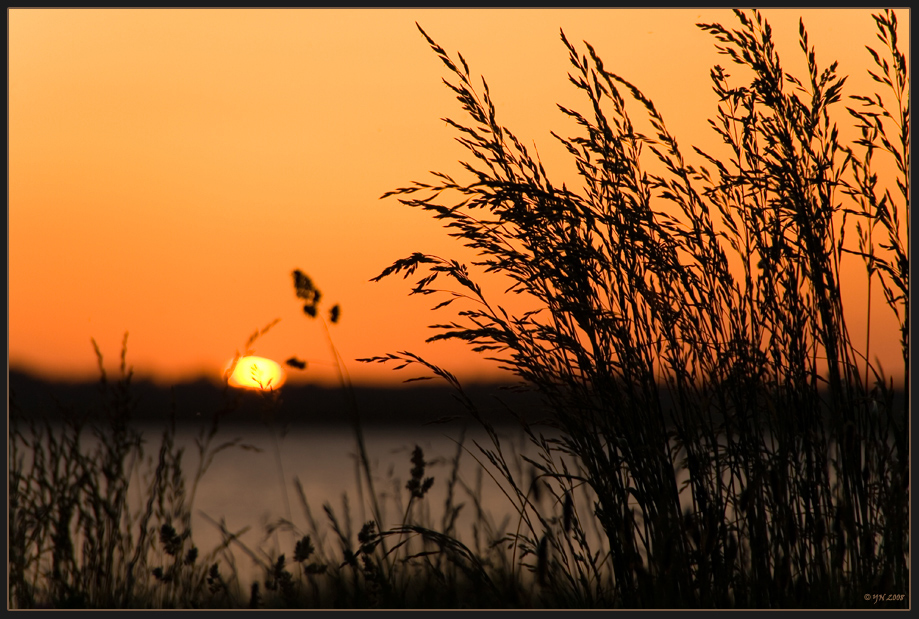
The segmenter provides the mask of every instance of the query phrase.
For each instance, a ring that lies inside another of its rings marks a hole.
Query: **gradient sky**
[[[409,284],[401,280],[367,281],[395,260],[416,251],[468,259],[429,217],[380,195],[428,176],[428,171],[456,172],[463,153],[442,116],[464,121],[456,99],[440,82],[446,70],[415,28],[416,21],[452,55],[461,50],[475,75],[486,76],[502,122],[527,144],[535,144],[553,182],[574,182],[574,169],[549,130],[572,136],[576,129],[554,106],[584,107],[567,78],[568,61],[558,28],[573,42],[590,41],[611,70],[631,80],[654,101],[688,156],[691,143],[708,149],[713,142],[706,121],[717,109],[708,68],[729,63],[695,22],[737,23],[728,10],[134,10],[14,10],[9,13],[9,365],[54,378],[87,378],[97,375],[90,337],[100,344],[110,371],[116,367],[123,333],[129,330],[128,359],[138,374],[166,382],[204,375],[216,378],[253,331],[279,317],[282,321],[255,344],[256,354],[281,361],[293,355],[312,362],[302,380],[333,381],[332,356],[321,324],[304,318],[293,291],[291,271],[297,267],[311,276],[329,302],[342,304],[342,321],[330,333],[355,382],[394,382],[414,375],[352,360],[398,350],[417,351],[468,379],[490,377],[493,367],[457,344],[423,344],[429,323],[444,321],[452,308],[432,316],[432,297],[408,297]],[[802,15],[821,67],[838,60],[850,94],[869,91],[867,45],[878,46],[869,10],[766,10],[787,71],[805,77],[796,31]],[[896,375],[897,330],[877,302],[872,348]],[[859,303],[847,317],[856,342],[864,341],[864,304]],[[908,53],[908,10],[900,11],[902,49]]]

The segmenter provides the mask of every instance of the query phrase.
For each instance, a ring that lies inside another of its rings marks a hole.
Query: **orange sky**
[[[411,375],[351,360],[398,350],[415,350],[468,379],[487,376],[491,366],[459,345],[423,343],[429,325],[451,315],[431,316],[432,297],[407,297],[409,286],[401,280],[367,281],[395,260],[415,251],[467,258],[428,216],[379,197],[386,191],[428,178],[428,170],[455,172],[463,154],[441,117],[464,120],[453,95],[440,82],[446,71],[415,28],[416,21],[451,54],[461,50],[474,74],[486,76],[501,120],[527,144],[534,144],[555,183],[574,181],[573,167],[549,130],[569,135],[575,130],[554,106],[584,107],[567,78],[568,58],[557,31],[562,27],[572,42],[591,41],[609,69],[631,80],[654,101],[688,156],[691,143],[707,148],[712,142],[706,121],[717,109],[708,76],[711,65],[730,63],[716,52],[713,38],[694,26],[697,21],[737,24],[728,10],[14,10],[9,13],[9,363],[51,377],[93,377],[97,371],[89,337],[100,343],[110,371],[116,367],[122,334],[129,330],[128,358],[139,375],[170,381],[203,374],[216,378],[253,331],[279,317],[282,321],[255,345],[257,354],[280,361],[294,355],[312,362],[304,377],[322,382],[335,379],[322,325],[304,318],[292,288],[291,270],[302,268],[344,313],[331,334],[355,382],[399,381]],[[869,91],[867,44],[878,46],[869,10],[766,10],[787,70],[805,77],[797,36],[797,17],[803,16],[821,67],[838,59],[850,94]],[[895,327],[886,314],[876,317],[872,347],[895,375],[899,350]],[[864,341],[864,310],[859,303],[847,317],[856,342]],[[908,10],[899,11],[901,48],[908,53]]]

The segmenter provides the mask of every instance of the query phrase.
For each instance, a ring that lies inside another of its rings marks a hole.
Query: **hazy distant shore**
[[[203,379],[167,387],[143,380],[132,381],[131,391],[136,403],[135,419],[140,422],[155,422],[166,418],[174,404],[178,422],[192,422],[209,419],[217,411],[230,404],[235,407],[221,422],[234,424],[263,423],[266,418],[266,403],[262,394],[226,388]],[[469,416],[450,388],[429,382],[400,387],[354,386],[354,393],[362,423],[366,425],[407,425],[431,423],[444,418]],[[9,401],[27,414],[59,419],[70,411],[79,413],[98,408],[102,402],[99,381],[70,383],[47,381],[18,370],[9,370]],[[352,424],[351,407],[347,393],[342,388],[289,384],[280,389],[280,403],[275,412],[275,420],[280,423],[313,424],[327,426]],[[506,384],[477,384],[464,387],[467,393],[493,424],[514,423],[514,418],[500,402],[504,402],[518,414],[531,421],[540,419],[538,395],[509,390]]]
[[[229,405],[233,410],[220,420],[222,425],[263,424],[268,416],[264,394],[225,387],[204,379],[164,387],[145,380],[132,381],[131,392],[136,403],[135,420],[142,423],[156,423],[167,418],[174,402],[177,422],[194,423],[210,419],[213,414]],[[433,380],[402,386],[354,386],[354,394],[362,424],[368,426],[414,426],[457,418],[474,421],[456,398],[454,390]],[[26,414],[58,419],[70,411],[85,413],[101,406],[99,381],[73,383],[48,381],[17,370],[9,370],[10,402]],[[342,388],[288,383],[281,388],[279,404],[273,413],[273,423],[280,424],[332,426],[351,426],[352,416],[348,395]],[[533,424],[547,417],[538,394],[511,389],[509,384],[469,384],[463,389],[489,422],[496,425],[516,424],[516,414]],[[902,391],[895,394],[894,416],[901,419]],[[661,395],[665,412],[669,409],[667,393],[663,390]]]

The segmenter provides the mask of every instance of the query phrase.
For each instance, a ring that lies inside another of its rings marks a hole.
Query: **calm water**
[[[292,533],[265,534],[267,524],[287,517],[304,534],[312,532],[308,518],[295,486],[295,479],[300,481],[312,516],[332,546],[338,546],[323,507],[328,503],[341,521],[350,520],[354,538],[363,523],[373,518],[365,478],[361,477],[359,486],[356,464],[357,445],[353,432],[343,428],[294,428],[282,437],[279,431],[260,426],[222,428],[214,444],[240,437],[245,442],[261,449],[261,453],[236,447],[218,453],[201,481],[194,498],[192,527],[195,543],[204,554],[221,544],[220,530],[209,520],[224,521],[228,530],[235,532],[250,527],[239,539],[248,547],[277,555],[277,550],[291,556],[295,537]],[[425,475],[435,480],[428,494],[412,508],[414,520],[441,530],[448,484],[463,428],[454,425],[401,428],[366,428],[363,434],[385,526],[401,524],[409,494],[404,485],[411,477],[411,455],[415,445],[422,448],[427,463]],[[472,544],[471,526],[476,517],[472,495],[478,497],[484,510],[495,526],[516,528],[516,520],[511,524],[512,505],[488,472],[501,479],[490,465],[483,468],[484,459],[472,440],[490,449],[491,442],[482,430],[470,427],[465,434],[465,450],[459,454],[459,480],[454,491],[454,505],[465,504],[457,521],[456,538]],[[518,429],[499,430],[504,453],[517,469],[514,474],[528,484],[531,478],[530,470],[521,470],[522,460],[511,456],[530,449]],[[197,427],[178,428],[176,444],[187,448],[183,461],[187,476],[192,478],[198,462]],[[234,553],[241,574],[252,574],[245,566],[255,566],[238,547]],[[160,431],[145,432],[148,455],[156,454]],[[350,509],[350,519],[344,517],[345,502]]]
[[[283,553],[290,557],[299,535],[314,534],[294,481],[298,479],[319,532],[318,544],[338,553],[338,542],[323,507],[328,504],[344,527],[350,524],[352,541],[363,523],[373,519],[366,481],[358,471],[357,446],[353,431],[342,426],[294,427],[286,433],[260,425],[222,427],[212,446],[238,438],[260,451],[235,447],[219,452],[198,485],[193,505],[192,533],[203,558],[220,546],[223,537],[214,522],[224,522],[229,532],[240,533],[239,541],[266,561]],[[447,491],[463,428],[456,424],[370,427],[363,431],[376,495],[380,500],[384,529],[402,523],[409,495],[404,485],[411,477],[411,452],[416,445],[422,448],[427,464],[424,477],[434,477],[434,484],[425,498],[413,504],[411,521],[442,531]],[[459,457],[458,482],[454,488],[453,506],[463,504],[453,535],[474,549],[473,525],[483,525],[476,506],[482,506],[486,525],[499,534],[515,532],[519,524],[518,511],[501,489],[510,491],[504,478],[485,459],[474,442],[493,450],[487,434],[475,425],[468,425]],[[535,450],[518,427],[498,428],[502,451],[518,484],[526,490],[533,478],[533,469],[518,456],[523,453],[534,457]],[[183,465],[189,493],[199,461],[196,439],[200,428],[188,424],[177,428],[176,447],[184,447]],[[242,585],[260,576],[259,566],[239,546],[231,547]],[[144,431],[147,464],[141,470],[153,471],[163,429],[152,427]],[[544,516],[561,511],[545,493],[533,499]],[[299,533],[283,530],[268,534],[267,525],[288,518]],[[142,504],[142,483],[132,483],[132,510]],[[604,538],[599,531],[586,531],[594,539]],[[593,510],[586,504],[577,508],[585,514]],[[685,469],[678,474],[678,482],[686,481]],[[595,526],[595,518],[587,518],[585,524]],[[680,498],[689,502],[688,492]]]

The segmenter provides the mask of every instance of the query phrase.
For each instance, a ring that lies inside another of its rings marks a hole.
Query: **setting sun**
[[[253,356],[238,358],[234,369],[232,360],[228,367],[228,372],[231,372],[228,381],[230,386],[247,389],[268,390],[279,388],[286,381],[286,373],[278,363],[261,357]]]

